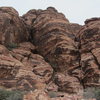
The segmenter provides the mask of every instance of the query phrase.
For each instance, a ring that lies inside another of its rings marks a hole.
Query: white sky
[[[51,6],[55,7],[58,11],[64,13],[65,15],[69,20],[71,22],[82,24],[84,23],[85,19],[93,17],[100,17],[100,0],[0,0],[0,6],[11,6],[15,8],[19,13],[21,15],[25,14],[28,10],[33,9],[45,9],[50,6]]]

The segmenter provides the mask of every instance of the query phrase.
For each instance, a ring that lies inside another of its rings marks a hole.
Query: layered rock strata
[[[85,26],[82,26],[84,27],[80,30],[79,34],[80,42],[81,48],[80,46],[81,60],[81,66],[83,74],[83,80],[82,80],[85,88],[86,87],[100,87],[100,18],[95,18],[91,19],[85,21]]]
[[[12,43],[17,43],[15,44],[22,42],[27,41],[29,36],[28,32],[27,27],[24,22],[19,16],[18,12],[13,8],[9,7],[0,7],[0,42],[1,44],[10,45]]]
[[[95,87],[100,88],[100,18],[93,18],[85,21],[85,25],[83,26],[74,23],[70,23],[63,14],[58,12],[54,7],[50,7],[45,10],[37,10],[33,9],[27,12],[27,13],[20,17],[18,13],[14,8],[8,7],[0,7],[0,87],[8,89],[15,89],[29,91],[34,91],[28,94],[24,97],[25,100],[30,99],[38,100],[36,99],[43,100],[69,100],[74,99],[73,95],[69,97],[67,93],[71,94],[77,94],[77,96],[75,95],[75,100],[79,99],[78,96],[81,90],[91,87]],[[50,91],[54,97],[50,97]],[[62,96],[62,92],[66,92]]]
[[[32,31],[31,32],[31,37],[33,41],[32,42],[37,46],[37,50],[51,65],[54,69],[54,70],[57,74],[54,76],[56,82],[59,87],[60,90],[65,91],[72,93],[77,92],[81,87],[79,80],[78,80],[80,76],[79,77],[80,72],[79,58],[80,55],[78,49],[78,44],[76,39],[76,35],[81,26],[80,26],[76,24],[72,24],[67,20],[63,14],[56,12],[58,11],[51,7],[50,7],[46,9],[48,10],[44,10],[38,11],[40,10],[35,11],[33,10],[29,11],[26,15],[23,16],[24,20],[25,18],[26,24],[29,24],[30,20],[32,20],[34,21],[30,23]],[[29,16],[35,16],[33,19]],[[59,73],[63,74],[64,75],[59,76]],[[64,79],[62,78],[66,79],[64,81],[60,81]],[[79,70],[79,71],[75,71],[78,70]],[[56,79],[56,75],[58,78],[57,77]],[[70,82],[69,80],[70,78]],[[76,27],[78,28],[75,28]]]

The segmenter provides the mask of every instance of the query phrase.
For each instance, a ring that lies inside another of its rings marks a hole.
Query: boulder
[[[53,8],[47,8],[47,10],[42,11],[38,14],[36,19],[32,25],[32,32],[31,34],[34,41],[33,41],[37,47],[38,52],[45,57],[46,60],[51,64],[55,71],[69,71],[79,66],[78,60],[79,56],[78,47],[76,42],[75,41],[75,36],[71,30],[72,28],[68,20],[67,20],[63,14],[59,13]]]

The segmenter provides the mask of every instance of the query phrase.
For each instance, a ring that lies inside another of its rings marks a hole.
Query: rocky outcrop
[[[7,48],[1,45],[0,48],[0,52],[3,54],[0,54],[0,84],[1,85],[7,88],[18,89],[23,89],[27,90],[28,88],[28,90],[38,88],[40,89],[45,88],[46,84],[51,80],[53,72],[53,70],[50,65],[46,62],[45,61],[42,56],[41,56],[37,54],[34,54],[30,51],[32,50],[33,52],[35,48],[31,43],[27,43],[27,42],[25,43],[21,43],[19,46],[19,48],[16,48],[11,51],[7,50]],[[23,45],[21,44],[25,44],[25,46]]]
[[[86,20],[85,23],[86,23],[80,31],[79,34],[81,46],[80,48],[81,58],[81,66],[84,76],[82,82],[83,80],[84,87],[100,87],[100,18],[93,18],[89,20]]]
[[[24,96],[24,100],[77,100],[82,98],[78,94],[82,93],[82,89],[90,87],[95,87],[100,88],[100,18],[94,18],[86,20],[84,26],[78,25],[80,24],[70,23],[61,12],[60,14],[54,7],[50,7],[45,10],[36,10],[34,9],[29,11],[25,14],[19,18],[18,12],[14,9],[10,7],[0,7],[0,88],[24,90],[25,91],[31,91]],[[74,94],[76,96],[68,95],[70,94]]]
[[[37,11],[33,10],[30,11],[25,15],[23,17],[25,20],[26,24],[30,24],[31,28],[31,37],[32,41],[37,47],[37,51],[49,62],[56,72],[64,73],[63,74],[66,79],[65,83],[64,81],[63,89],[64,87],[67,92],[68,90],[67,84],[69,83],[70,84],[71,91],[76,92],[75,89],[77,86],[76,87],[77,82],[79,85],[79,82],[77,78],[80,71],[75,73],[74,71],[79,68],[80,68],[79,63],[79,57],[78,44],[76,40],[76,34],[78,33],[78,29],[80,29],[81,26],[76,24],[72,24],[67,20],[63,14],[56,12],[58,11],[51,7],[47,8],[47,10],[41,10]],[[71,81],[70,83],[68,79],[67,81],[67,77],[71,78]],[[36,16],[32,18],[31,16]],[[72,76],[76,76],[74,77],[72,79]],[[80,88],[80,85],[77,87]],[[73,87],[72,84],[71,84],[73,82]],[[56,84],[59,85],[59,83]],[[31,21],[32,20],[33,20],[33,22]],[[75,28],[76,26],[77,28]]]
[[[34,21],[32,27],[33,25],[32,29],[33,27],[32,32],[32,36],[34,39],[35,44],[38,46],[38,49],[37,49],[41,55],[45,56],[47,61],[48,59],[51,63],[55,62],[56,61],[51,61],[49,60],[53,60],[52,58],[56,58],[54,57],[56,55],[53,55],[56,48],[55,46],[54,50],[52,50],[53,48],[56,44],[57,43],[60,41],[60,35],[61,35],[63,39],[63,35],[65,36],[62,31],[64,31],[63,26],[63,25],[65,26],[64,29],[67,25],[68,21],[65,20],[67,19],[63,16],[58,16],[61,14],[57,13],[57,11],[52,8],[48,8],[48,10],[42,11],[39,13],[37,10],[38,14],[36,20]],[[51,49],[53,53],[51,55],[47,53],[51,52]],[[49,55],[52,56],[54,56],[50,59],[50,57],[48,57]],[[60,68],[61,67],[57,68],[57,70],[61,69]],[[59,31],[61,28],[61,32]],[[44,42],[46,41],[48,40],[48,42]],[[55,69],[56,71],[56,67],[55,65]],[[62,69],[64,70],[65,69],[61,68]],[[55,17],[57,16],[58,18]]]
[[[23,47],[23,46],[16,49],[13,49],[12,52],[13,57],[20,61],[22,63],[24,63],[22,64],[27,67],[23,67],[26,68],[26,71],[29,70],[35,74],[36,76],[37,74],[37,78],[40,78],[44,83],[48,83],[50,80],[52,76],[53,72],[53,70],[51,66],[45,61],[43,57],[37,54],[30,53],[32,52],[28,50],[31,49],[32,50],[33,49],[33,53],[34,51],[34,47],[32,48],[32,46],[33,46],[31,43],[27,43],[28,44],[24,46],[26,47]],[[32,45],[30,49],[29,47],[28,49],[29,45]],[[21,43],[20,46],[23,44],[26,44],[26,43]],[[25,48],[27,48],[27,49],[26,51]],[[35,76],[34,78],[36,78]]]
[[[18,13],[14,8],[8,7],[0,7],[0,43],[3,44],[8,45],[13,43],[17,43],[16,44],[21,42],[26,41],[28,40],[28,36],[29,36],[27,28],[25,24],[21,18],[20,18]]]

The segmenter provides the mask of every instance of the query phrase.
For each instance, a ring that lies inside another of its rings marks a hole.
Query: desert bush
[[[48,92],[48,95],[51,97],[49,98],[54,98],[58,96],[57,92],[50,91],[52,92]]]
[[[2,89],[0,89],[0,100],[23,100],[23,93],[20,91],[10,91]]]
[[[19,46],[19,45],[15,43],[9,43],[6,47],[9,49],[7,50],[12,50],[12,49],[20,47]]]
[[[98,100],[100,100],[100,88],[96,90],[95,93],[95,98]]]
[[[100,100],[100,88],[96,88],[90,87],[92,88],[86,88],[84,91],[83,95],[85,99],[94,98],[97,100]]]

